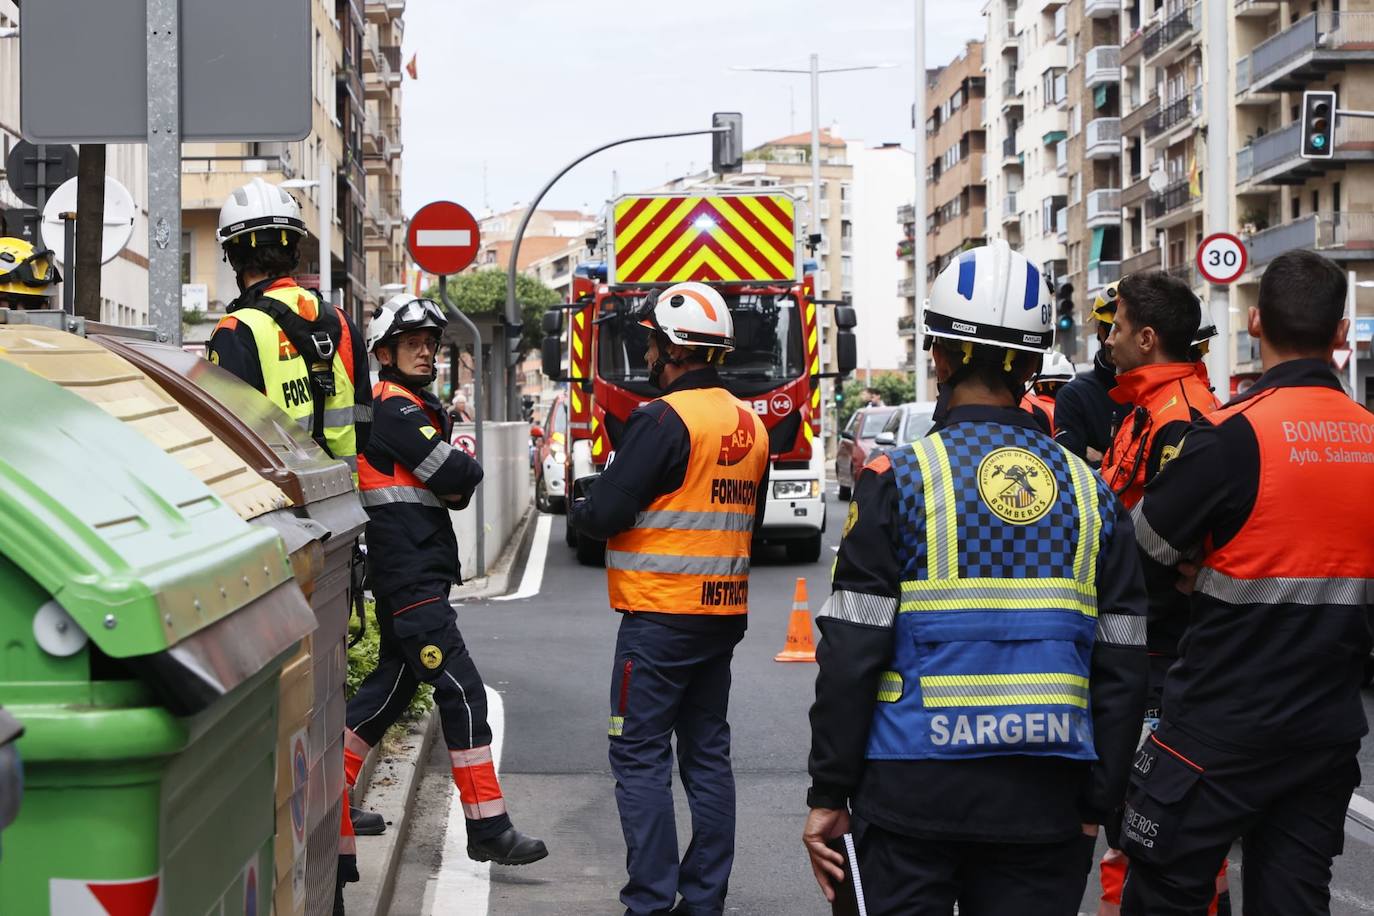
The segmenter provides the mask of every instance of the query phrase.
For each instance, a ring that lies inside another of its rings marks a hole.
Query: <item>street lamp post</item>
[[[915,98],[913,113],[915,186],[913,200],[913,335],[913,357],[914,397],[919,402],[928,399],[922,319],[926,289],[927,238],[924,229],[924,217],[926,209],[926,149],[924,131],[926,104],[925,27],[925,0],[915,0],[914,32]]]

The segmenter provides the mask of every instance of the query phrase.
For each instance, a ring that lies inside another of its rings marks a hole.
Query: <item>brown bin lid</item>
[[[349,466],[328,456],[300,426],[260,392],[227,371],[191,353],[170,345],[129,337],[93,334],[90,339],[134,364],[211,429],[262,476],[275,483],[299,507],[354,490]]]

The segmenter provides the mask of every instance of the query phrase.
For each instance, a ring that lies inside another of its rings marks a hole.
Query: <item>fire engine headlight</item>
[[[815,498],[820,496],[821,481],[817,479],[807,480],[779,480],[773,482],[773,493],[775,499]]]

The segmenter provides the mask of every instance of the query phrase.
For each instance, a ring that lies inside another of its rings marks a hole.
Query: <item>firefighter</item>
[[[1054,435],[1055,400],[1060,390],[1075,377],[1073,363],[1057,351],[1052,351],[1044,358],[1042,367],[1035,376],[1033,385],[1022,400],[1022,408],[1036,416],[1037,423],[1051,435]],[[1042,412],[1044,417],[1042,422],[1040,415]]]
[[[0,307],[31,310],[53,308],[52,298],[56,286],[62,279],[54,263],[52,250],[35,249],[33,245],[21,238],[3,236],[0,240]]]
[[[568,518],[581,535],[605,540],[609,604],[621,614],[610,692],[609,756],[627,851],[628,880],[619,897],[631,916],[660,913],[722,914],[734,854],[735,796],[727,715],[733,649],[745,633],[752,534],[762,520],[768,476],[768,434],[754,410],[725,390],[715,368],[733,347],[733,321],[723,297],[709,285],[687,281],[648,297],[637,317],[649,331],[645,358],[652,382],[664,395],[637,408],[629,418],[614,459],[586,497],[575,502]],[[671,786],[672,734],[676,734],[680,774],[692,815],[692,841],[679,862]]]
[[[1036,267],[1000,240],[964,253],[935,279],[924,318],[936,373],[951,409],[927,437],[874,459],[859,478],[833,574],[832,593],[820,613],[816,699],[811,709],[810,810],[803,837],[817,881],[832,900],[843,859],[826,841],[852,832],[868,914],[949,915],[956,903],[962,916],[1076,914],[1091,869],[1096,833],[1123,795],[1145,693],[1145,599],[1131,520],[1119,501],[1082,461],[1044,435],[1016,405],[1035,372],[1037,356],[1051,345],[1050,309],[1023,302]]]
[[[1112,329],[1107,341],[1117,371],[1117,383],[1110,393],[1111,399],[1129,409],[1102,461],[1102,476],[1130,510],[1140,499],[1145,485],[1174,454],[1189,424],[1220,405],[1199,376],[1191,355],[1201,318],[1201,304],[1184,282],[1160,271],[1133,274],[1120,280]]]
[[[1145,575],[1191,588],[1191,613],[1178,661],[1164,679],[1162,720],[1135,760],[1122,823],[1123,849],[1133,860],[1121,912],[1129,914],[1202,913],[1212,892],[1212,878],[1236,838],[1243,838],[1246,914],[1327,914],[1332,860],[1342,849],[1346,805],[1361,776],[1356,754],[1367,727],[1359,690],[1372,641],[1368,620],[1374,576],[1374,521],[1362,496],[1374,492],[1374,418],[1344,393],[1328,362],[1347,334],[1345,274],[1331,260],[1299,248],[1273,259],[1260,279],[1257,307],[1249,309],[1248,332],[1259,341],[1263,376],[1244,394],[1190,428],[1178,454],[1151,484],[1137,512],[1138,539],[1149,555]]]
[[[301,288],[291,276],[299,261],[299,245],[306,232],[296,200],[284,190],[258,178],[230,193],[220,212],[218,235],[225,259],[233,269],[240,292],[214,330],[209,343],[209,359],[258,389],[303,427],[331,455],[356,467],[356,456],[365,444],[372,413],[367,358],[357,327],[343,310],[323,304],[317,292]]]
[[[1118,282],[1112,328],[1108,341],[1117,370],[1117,385],[1109,392],[1112,399],[1130,409],[1102,462],[1102,477],[1130,510],[1138,504],[1149,481],[1175,456],[1190,424],[1220,406],[1198,373],[1195,356],[1202,313],[1199,301],[1185,283],[1160,271],[1131,274]],[[1164,674],[1178,656],[1178,643],[1188,618],[1188,601],[1172,581],[1148,583],[1149,608],[1147,634],[1150,678],[1144,715],[1147,728],[1158,722]],[[1116,916],[1128,863],[1117,847],[1113,830],[1111,847],[1101,862],[1102,895],[1099,916]],[[1223,916],[1229,912],[1224,865],[1216,884],[1220,900],[1211,903],[1211,913],[1224,904]]]
[[[437,303],[401,294],[377,310],[368,328],[367,346],[381,367],[374,393],[374,421],[366,452],[359,456],[359,490],[367,515],[368,577],[375,600],[380,643],[378,664],[348,703],[344,742],[346,779],[353,785],[368,752],[408,706],[421,681],[432,685],[466,823],[468,857],[508,865],[530,864],[547,856],[545,844],[514,829],[494,769],[484,684],[459,631],[448,593],[460,579],[457,544],[448,511],[465,507],[484,474],[473,458],[448,443],[452,423],[438,398],[429,389],[436,376],[438,344],[447,321]]]
[[[1210,390],[1214,391],[1204,359],[1209,352],[1211,339],[1218,335],[1218,329],[1204,311],[1201,320],[1201,325],[1194,336],[1189,354],[1189,360],[1194,363],[1199,380]]]
[[[1117,293],[1117,283],[1105,287],[1095,299],[1091,315],[1096,323],[1095,331],[1099,346],[1090,368],[1080,373],[1062,389],[1056,399],[1055,440],[1075,454],[1095,465],[1100,462],[1112,440],[1113,433],[1126,415],[1126,407],[1112,400],[1109,393],[1116,386],[1116,368],[1107,342],[1111,329]]]

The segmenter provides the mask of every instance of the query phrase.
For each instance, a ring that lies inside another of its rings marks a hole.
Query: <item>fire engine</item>
[[[758,412],[769,433],[770,477],[761,542],[784,544],[790,560],[811,563],[819,558],[826,517],[821,379],[847,375],[855,364],[854,309],[845,303],[815,299],[814,262],[803,262],[793,197],[776,191],[730,190],[625,196],[611,202],[603,219],[597,249],[602,258],[580,264],[575,270],[570,301],[545,314],[542,356],[545,375],[568,383],[570,447],[565,452],[565,493],[576,494],[578,481],[600,473],[611,460],[632,409],[661,394],[650,383],[644,357],[649,331],[631,317],[652,290],[690,279],[710,284],[719,290],[731,309],[737,343],[718,370],[727,389]],[[823,372],[819,308],[834,307],[836,372]],[[604,543],[580,537],[569,527],[568,540],[582,563],[597,564],[604,559]]]

